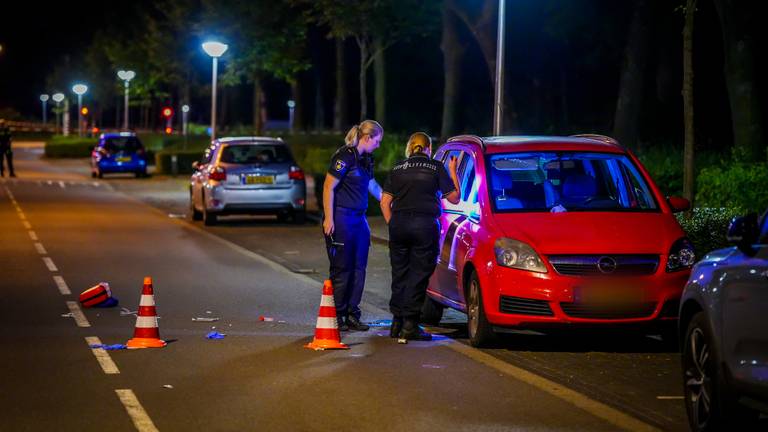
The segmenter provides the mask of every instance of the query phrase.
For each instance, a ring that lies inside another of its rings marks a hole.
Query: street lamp
[[[129,129],[129,83],[136,75],[134,71],[128,70],[121,70],[117,72],[118,78],[124,81],[124,111],[123,126],[123,130],[128,131]]]
[[[52,99],[56,104],[56,126],[55,130],[60,128],[60,123],[59,119],[60,115],[60,111],[59,107],[60,103],[64,100],[65,96],[65,95],[59,92],[52,95]]]
[[[50,98],[48,94],[41,94],[39,98],[42,103],[42,115],[43,125],[47,127],[47,102]]]
[[[212,90],[211,123],[211,139],[215,141],[216,135],[216,99],[217,77],[217,70],[218,58],[225,53],[228,48],[228,45],[223,43],[213,41],[209,41],[202,44],[203,49],[212,59]]]
[[[188,114],[190,110],[190,109],[189,105],[185,104],[181,107],[182,113],[182,133],[185,137],[187,136],[188,126]]]
[[[289,130],[292,134],[294,130],[294,112],[296,104],[294,100],[287,100],[287,105],[289,109]]]
[[[78,96],[78,134],[81,138],[83,134],[82,121],[82,95],[86,93],[88,89],[87,85],[81,84],[76,84],[72,87],[72,91]]]
[[[501,135],[503,112],[503,101],[504,79],[503,71],[504,57],[504,45],[505,25],[504,21],[505,11],[505,0],[499,0],[498,15],[497,47],[496,60],[496,73],[495,86],[494,109],[493,135]]]

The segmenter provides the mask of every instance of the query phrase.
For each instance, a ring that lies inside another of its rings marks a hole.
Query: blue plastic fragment
[[[218,332],[216,331],[210,331],[206,336],[207,339],[222,339],[227,335]]]
[[[102,302],[94,306],[94,307],[101,308],[108,308],[117,306],[119,304],[119,300],[117,298],[113,297],[109,297],[109,298]]]
[[[93,349],[98,349],[100,348],[106,350],[118,350],[127,349],[127,346],[124,344],[115,344],[111,345],[101,344],[93,344],[89,346]]]

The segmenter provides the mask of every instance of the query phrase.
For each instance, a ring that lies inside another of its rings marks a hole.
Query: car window
[[[529,211],[549,211],[556,206],[561,206],[568,211],[658,211],[658,206],[648,184],[637,168],[629,158],[620,154],[575,152],[530,152],[497,154],[488,157],[488,173],[489,193],[495,212]]]
[[[233,144],[229,144],[224,147],[221,154],[220,161],[225,163],[236,164],[258,164],[281,163],[289,162],[291,158],[289,151],[284,145],[256,144],[243,144],[239,145]]]
[[[475,178],[474,160],[472,156],[466,153],[465,152],[464,159],[466,162],[464,165],[464,169],[460,178],[461,196],[461,201],[467,201],[472,191],[473,186]]]
[[[139,140],[135,137],[110,137],[105,139],[104,146],[107,151],[114,152],[133,152],[143,147],[142,146]]]

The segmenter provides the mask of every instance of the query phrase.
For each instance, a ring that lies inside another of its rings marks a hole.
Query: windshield
[[[495,212],[536,211],[656,211],[658,207],[650,188],[631,160],[621,154],[565,152],[530,152],[489,155],[489,193]]]
[[[142,147],[140,141],[135,137],[112,137],[106,139],[104,145],[106,149],[111,152],[134,152]]]
[[[220,161],[225,163],[236,164],[257,164],[280,163],[290,162],[292,158],[286,146],[281,144],[242,144],[238,145],[230,144],[225,146],[222,150]]]

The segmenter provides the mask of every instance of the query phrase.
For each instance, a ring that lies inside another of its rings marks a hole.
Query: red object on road
[[[79,300],[82,305],[87,308],[99,305],[111,298],[111,291],[108,283],[102,281],[101,283],[82,292],[79,297]]]
[[[158,323],[153,291],[152,277],[145,277],[135,326],[134,337],[126,343],[128,348],[158,348],[166,346],[166,342],[160,339]]]
[[[305,345],[305,348],[317,350],[336,349],[349,349],[348,346],[340,342],[340,337],[333,294],[333,287],[330,280],[325,280],[321,300],[314,339],[311,343]]]

